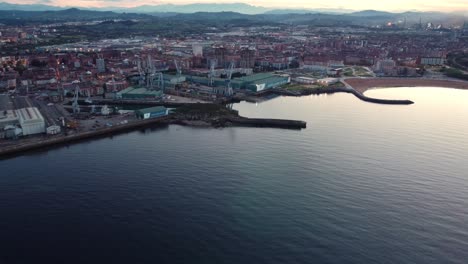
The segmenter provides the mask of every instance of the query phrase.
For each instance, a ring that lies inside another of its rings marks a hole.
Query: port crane
[[[113,92],[117,92],[117,90],[115,80],[114,75],[112,75],[112,80],[113,88]]]
[[[138,57],[137,65],[139,76],[139,85],[143,85],[144,81],[145,81],[145,77],[142,67],[141,59],[139,58]]]
[[[139,58],[137,62],[137,66],[139,75],[139,85],[141,86],[145,86],[150,90],[157,88],[161,90],[164,90],[164,83],[163,76],[162,72],[156,72],[156,70],[153,64],[152,60],[151,55],[148,55],[147,58],[146,63],[142,65],[142,60]],[[114,91],[115,89],[115,82],[113,79],[114,83]]]
[[[80,93],[80,89],[78,85],[76,85],[74,94],[72,106],[73,112],[75,114],[79,114],[80,112],[80,107],[78,103],[79,93]]]
[[[153,77],[152,79],[154,72],[154,67],[153,67],[151,55],[148,55],[147,58],[146,68],[145,68],[146,86],[147,88],[152,89],[153,87]]]
[[[215,71],[216,62],[213,60],[211,60],[210,63],[209,81],[210,86],[213,86]]]
[[[229,68],[227,74],[227,81],[226,79],[227,86],[224,95],[227,96],[232,96],[233,94],[233,90],[231,86],[232,73],[233,73],[234,66],[234,62],[232,61],[229,66]]]
[[[177,78],[180,78],[182,72],[180,67],[179,66],[178,62],[176,62],[178,61],[174,59],[174,63],[176,68],[177,75],[176,73]]]
[[[153,63],[150,63],[150,74],[148,78],[149,80],[149,84],[148,88],[151,90],[153,90],[156,86],[159,90],[164,91],[164,76],[162,72],[156,72],[156,68],[154,67]]]
[[[158,72],[156,73],[155,74],[156,80],[156,84],[159,89],[164,92],[164,79],[163,74],[162,72]]]

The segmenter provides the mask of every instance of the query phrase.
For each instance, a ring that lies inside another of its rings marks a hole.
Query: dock
[[[92,131],[80,132],[75,134],[67,135],[53,136],[47,139],[39,139],[35,142],[30,142],[22,144],[20,143],[16,145],[7,147],[0,149],[0,159],[8,158],[8,157],[28,151],[49,147],[57,145],[64,145],[80,141],[87,139],[108,136],[120,133],[131,131],[139,128],[143,128],[158,124],[166,124],[165,122],[169,117],[160,117],[151,119],[137,121],[125,124],[116,125],[111,127],[107,127]]]
[[[136,129],[149,127],[157,125],[179,124],[183,124],[183,120],[173,119],[171,115],[166,116],[135,121],[125,124],[120,124],[109,127],[100,128],[95,130],[75,133],[70,135],[64,135],[52,136],[49,138],[37,138],[37,140],[32,142],[22,143],[10,146],[4,147],[0,150],[0,160],[29,151],[43,149],[54,146],[61,145],[65,145],[93,138],[105,137],[121,133],[132,131]],[[239,126],[258,127],[264,127],[290,129],[296,129],[298,130],[306,128],[306,122],[293,120],[273,119],[248,118],[237,116],[230,116],[226,117],[221,117],[208,124],[215,127]]]
[[[230,122],[237,126],[260,127],[278,128],[291,129],[296,129],[298,130],[306,128],[307,124],[305,121],[295,120],[276,119],[258,118],[251,118],[237,117],[235,118],[227,118],[225,122]]]

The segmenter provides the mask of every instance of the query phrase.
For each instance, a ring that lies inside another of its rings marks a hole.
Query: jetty
[[[344,93],[348,93],[352,94],[361,100],[367,102],[380,104],[403,105],[409,105],[415,103],[410,100],[401,100],[385,99],[381,99],[369,97],[358,91],[349,86],[346,87],[315,88],[300,90],[302,91],[291,91],[283,89],[273,89],[265,91],[262,95],[273,94],[285,96],[293,96],[316,95],[323,94]]]

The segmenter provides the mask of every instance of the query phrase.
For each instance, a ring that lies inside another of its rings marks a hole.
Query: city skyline
[[[371,9],[375,10],[400,12],[401,11],[429,11],[452,12],[467,11],[466,2],[462,0],[452,0],[444,1],[443,4],[439,1],[431,0],[415,0],[411,1],[399,0],[389,0],[379,1],[365,0],[357,2],[352,2],[341,0],[334,1],[333,4],[324,3],[316,0],[309,1],[305,0],[297,0],[290,2],[286,5],[283,1],[254,0],[240,1],[223,1],[201,0],[197,1],[183,0],[174,0],[176,1],[166,0],[157,1],[151,0],[141,0],[137,1],[125,0],[75,0],[72,5],[69,1],[61,0],[6,0],[2,2],[13,4],[41,4],[62,7],[104,8],[105,7],[134,7],[146,5],[159,5],[172,4],[176,5],[197,4],[224,4],[241,3],[259,7],[275,9],[296,9],[300,8],[311,9],[332,9],[355,10],[367,10]]]

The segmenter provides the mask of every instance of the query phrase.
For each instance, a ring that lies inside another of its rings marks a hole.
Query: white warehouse
[[[31,108],[24,108],[16,110],[20,125],[22,128],[24,137],[25,136],[35,134],[44,133],[46,132],[45,123],[43,116],[41,114],[38,109],[34,107],[29,107]]]

